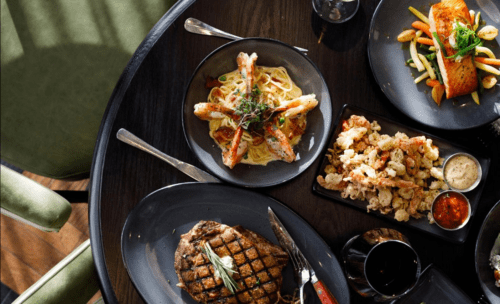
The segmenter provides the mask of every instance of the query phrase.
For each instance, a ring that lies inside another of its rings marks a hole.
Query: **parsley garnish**
[[[222,76],[218,79],[221,81],[226,81],[226,79],[227,79],[225,75],[223,76]]]
[[[455,58],[459,56],[463,57],[469,54],[470,52],[475,50],[475,47],[481,44],[481,41],[479,37],[477,37],[475,31],[474,31],[466,26],[464,26],[456,20],[456,26],[452,33],[455,35],[456,46],[453,49],[458,50],[455,54],[445,58]]]
[[[240,103],[235,110],[235,114],[242,116],[241,119],[240,124],[244,129],[248,129],[251,124],[263,122],[264,118],[264,114],[269,108],[268,104],[258,102],[258,97],[261,93],[257,85],[255,84],[251,93],[251,94],[241,99]],[[256,128],[262,127],[259,123]],[[241,96],[244,96],[243,92]]]

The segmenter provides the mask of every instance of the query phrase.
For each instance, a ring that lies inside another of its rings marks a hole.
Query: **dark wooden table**
[[[342,204],[319,197],[312,192],[312,186],[321,158],[300,176],[287,183],[275,187],[253,190],[267,194],[282,202],[304,218],[324,239],[338,258],[343,245],[353,236],[378,227],[394,228],[407,235],[420,257],[424,267],[432,263],[444,272],[475,301],[482,293],[474,266],[474,252],[477,236],[483,220],[489,210],[500,198],[499,152],[500,140],[489,125],[467,131],[442,131],[423,126],[404,115],[389,102],[374,79],[367,56],[367,44],[371,18],[379,2],[374,0],[362,0],[357,15],[347,23],[327,27],[321,44],[317,44],[323,23],[315,16],[310,0],[255,0],[242,2],[234,0],[188,0],[177,3],[158,23],[140,46],[124,71],[110,100],[101,128],[95,152],[90,189],[90,228],[93,252],[105,300],[109,303],[141,303],[142,299],[134,288],[122,261],[120,245],[120,234],[127,215],[138,202],[149,193],[167,185],[192,181],[190,178],[155,157],[119,142],[115,136],[119,128],[125,128],[167,154],[199,167],[203,166],[188,147],[181,125],[182,99],[188,82],[196,67],[205,56],[228,41],[222,38],[202,36],[186,32],[183,25],[186,18],[194,17],[218,28],[242,37],[268,37],[308,49],[308,56],[320,69],[329,87],[335,118],[345,103],[355,105],[458,144],[482,149],[492,160],[489,175],[468,238],[464,244],[456,245],[376,217]],[[352,303],[360,303],[364,300],[351,290]]]

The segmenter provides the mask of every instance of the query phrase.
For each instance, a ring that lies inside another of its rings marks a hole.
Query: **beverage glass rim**
[[[399,298],[407,294],[417,285],[421,272],[421,265],[419,257],[417,253],[410,244],[400,240],[396,240],[392,239],[393,240],[388,240],[375,244],[369,251],[366,256],[364,265],[363,267],[364,275],[369,286],[377,293],[389,299]],[[415,280],[410,287],[403,292],[398,294],[390,295],[385,294],[376,289],[370,282],[366,274],[366,266],[369,258],[374,249],[382,245],[389,243],[399,243],[405,246],[410,249],[414,254],[417,260],[417,267],[415,275]]]

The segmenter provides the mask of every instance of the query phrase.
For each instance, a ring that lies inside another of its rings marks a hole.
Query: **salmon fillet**
[[[443,52],[439,51],[437,55],[437,59],[445,87],[447,99],[471,93],[477,90],[478,84],[477,72],[471,56],[469,55],[464,58],[459,62],[452,58],[450,59],[445,58]],[[448,57],[456,53],[456,52],[451,46],[448,38],[451,34],[453,30],[453,25],[457,20],[465,24],[471,24],[471,18],[468,8],[463,0],[444,0],[432,6],[429,14],[430,32],[436,32],[444,46]],[[439,44],[435,37],[432,37],[436,49],[440,49]]]
[[[240,226],[232,227],[212,221],[200,221],[187,233],[182,235],[175,256],[174,267],[179,279],[177,286],[185,290],[197,301],[201,303],[253,303],[257,304],[276,303],[282,284],[282,270],[288,262],[288,254],[279,246],[272,243],[261,236]],[[233,276],[239,287],[233,295],[224,285],[221,278],[214,276],[214,268],[201,249],[204,242],[208,242],[215,253],[221,257],[232,256],[237,272]]]

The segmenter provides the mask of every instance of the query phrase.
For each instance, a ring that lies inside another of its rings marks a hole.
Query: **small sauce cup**
[[[480,182],[482,177],[482,171],[481,166],[478,160],[473,156],[467,153],[460,152],[452,155],[448,157],[445,161],[443,165],[443,174],[444,180],[450,189],[460,192],[468,192],[476,188]],[[457,183],[461,181],[463,183],[467,174],[463,174],[456,175],[456,174],[453,169],[458,170],[465,170],[462,163],[461,167],[457,164],[461,157],[463,159],[468,159],[471,161],[470,164],[475,164],[477,171],[477,176],[475,180],[470,180],[467,187],[459,187]],[[452,175],[455,175],[453,178]],[[455,178],[455,180],[452,179]]]
[[[433,202],[431,209],[431,214],[436,224],[441,228],[445,230],[452,231],[458,230],[464,227],[469,221],[471,214],[471,208],[470,203],[466,196],[460,192],[451,190],[447,190],[437,195]]]

